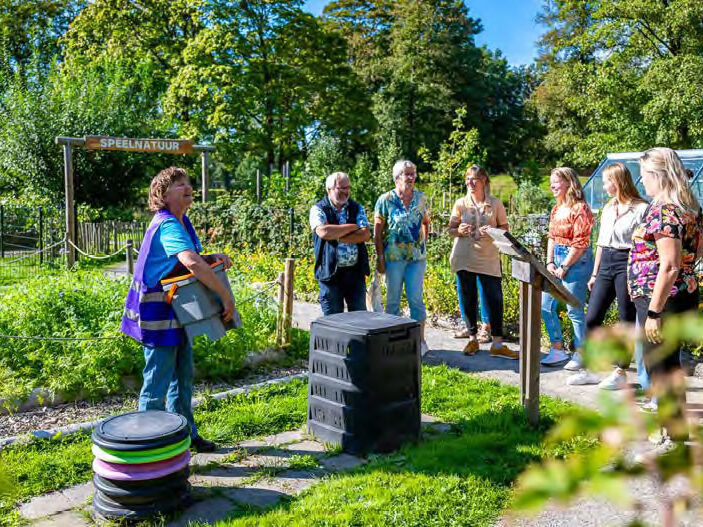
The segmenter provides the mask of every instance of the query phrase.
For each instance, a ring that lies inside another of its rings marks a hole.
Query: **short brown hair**
[[[161,171],[153,178],[150,184],[149,195],[149,209],[154,212],[167,208],[163,200],[164,195],[170,186],[175,182],[179,180],[188,178],[186,170],[179,167],[172,166]]]

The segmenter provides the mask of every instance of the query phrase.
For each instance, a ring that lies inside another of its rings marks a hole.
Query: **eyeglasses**
[[[475,184],[482,180],[479,178],[467,178],[466,181],[467,184]]]

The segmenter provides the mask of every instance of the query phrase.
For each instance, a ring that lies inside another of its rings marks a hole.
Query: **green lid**
[[[130,452],[124,452],[104,449],[94,444],[91,449],[94,455],[99,459],[106,462],[121,464],[139,464],[155,462],[166,460],[179,455],[190,447],[191,441],[190,437],[187,438],[175,444],[153,449]]]

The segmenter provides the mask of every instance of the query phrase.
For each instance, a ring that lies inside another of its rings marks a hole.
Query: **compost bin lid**
[[[321,317],[315,320],[313,324],[354,331],[363,331],[368,334],[378,333],[386,331],[390,329],[402,329],[417,326],[419,326],[419,322],[409,318],[379,312],[359,311],[351,311]]]
[[[149,410],[141,412],[133,412],[108,418],[101,422],[94,430],[92,436],[93,442],[101,448],[120,451],[144,450],[161,447],[181,441],[189,435],[189,426],[185,417],[177,414],[159,410]]]

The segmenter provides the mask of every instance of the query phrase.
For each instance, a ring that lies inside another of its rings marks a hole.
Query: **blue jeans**
[[[480,318],[482,323],[486,324],[490,322],[488,308],[488,304],[480,281],[477,277],[477,280],[480,310]],[[461,292],[461,288],[459,276],[456,274],[456,284],[460,315],[463,322],[468,328],[468,322]]]
[[[584,308],[587,294],[587,284],[593,269],[593,257],[590,247],[581,255],[578,261],[571,266],[568,272],[561,282],[568,291],[582,303],[580,307],[567,306],[567,314],[572,323],[574,332],[574,345],[576,349],[583,348],[586,332],[585,312]],[[562,331],[557,312],[558,301],[548,293],[542,293],[542,318],[551,343],[562,342]],[[557,244],[554,247],[554,263],[558,267],[564,262],[569,250],[569,246]]]
[[[343,312],[345,300],[348,311],[366,311],[366,287],[365,278],[360,265],[357,264],[350,267],[339,267],[331,281],[318,281],[320,290],[319,299],[324,316]]]
[[[636,339],[634,347],[634,358],[636,365],[638,379],[641,389],[647,391],[650,386],[649,376],[644,359],[644,352],[641,339]],[[640,327],[639,323],[636,323],[636,330],[639,331]]]
[[[185,338],[185,343],[178,346],[165,346],[157,347],[143,346],[145,365],[143,372],[143,384],[140,395],[138,407],[138,411],[155,410],[165,410],[183,415],[191,426],[191,437],[197,437],[197,430],[193,416],[191,403],[194,372],[193,355],[192,347]]]
[[[386,284],[387,288],[386,305],[386,313],[400,315],[400,303],[403,285],[410,309],[410,315],[412,319],[421,322],[425,320],[426,314],[423,298],[423,284],[426,265],[426,260],[418,260],[414,261],[386,261]]]

